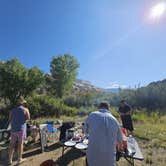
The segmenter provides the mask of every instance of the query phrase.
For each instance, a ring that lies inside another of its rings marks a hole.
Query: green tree
[[[43,73],[36,67],[34,67],[30,69],[25,68],[17,59],[13,59],[5,62],[0,62],[0,84],[1,94],[0,92],[1,97],[5,99],[5,100],[9,100],[11,105],[12,105],[16,104],[17,100],[22,96],[23,97],[25,97],[31,94],[43,81]]]
[[[52,87],[53,87],[57,96],[61,98],[66,94],[72,89],[73,83],[76,77],[77,73],[77,69],[79,66],[79,65],[76,59],[72,56],[68,54],[63,54],[65,55],[61,55],[54,57],[53,58],[50,65],[51,68],[50,71],[52,75],[53,79]]]

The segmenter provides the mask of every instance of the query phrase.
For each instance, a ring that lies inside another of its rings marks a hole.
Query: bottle
[[[132,156],[136,153],[135,146],[135,140],[132,135],[129,135],[127,142],[127,148],[129,155],[133,155]]]

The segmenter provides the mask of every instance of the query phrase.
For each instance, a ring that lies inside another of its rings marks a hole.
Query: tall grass
[[[133,119],[135,128],[135,132],[134,132],[136,137],[147,140],[151,141],[151,144],[148,145],[154,147],[160,148],[158,147],[166,148],[166,129],[165,125],[166,121],[166,115],[162,115],[158,112],[146,113],[148,112],[140,112],[133,115]]]

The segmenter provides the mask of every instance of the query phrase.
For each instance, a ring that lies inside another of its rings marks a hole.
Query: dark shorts
[[[131,131],[135,130],[133,128],[132,120],[130,115],[124,115],[126,116],[121,116],[122,122],[123,127],[130,131]]]

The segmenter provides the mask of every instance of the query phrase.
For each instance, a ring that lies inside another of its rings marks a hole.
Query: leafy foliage
[[[95,103],[93,102],[94,96],[96,92],[86,91],[81,91],[79,92],[78,92],[74,94],[74,92],[70,95],[66,96],[64,99],[65,104],[70,105],[68,106],[83,107],[89,107],[93,105]]]
[[[28,107],[30,110],[31,115],[33,118],[49,116],[53,116],[60,117],[61,115],[72,116],[76,114],[76,108],[73,108],[65,105],[62,99],[57,98],[49,96],[43,95],[35,95],[37,96],[32,96],[27,98],[28,103]]]
[[[132,107],[139,109],[146,108],[146,110],[150,112],[156,110],[165,113],[166,107],[166,101],[165,103],[166,95],[166,80],[161,81],[155,82],[149,84],[148,86],[139,88],[137,89],[130,89],[120,90],[120,92],[119,93],[101,92],[97,93],[93,100],[95,102],[99,102],[103,100],[105,100],[109,101],[111,105],[115,106],[119,106],[120,100],[125,99],[132,105]]]
[[[54,93],[59,97],[61,98],[66,94],[72,89],[73,83],[77,74],[77,73],[76,69],[80,66],[79,65],[76,59],[72,56],[68,54],[63,54],[65,55],[61,55],[54,57],[53,58],[50,65],[51,69],[50,72],[51,70],[52,77],[55,79],[50,82],[52,82],[52,86],[55,91]]]
[[[25,68],[17,59],[13,59],[5,62],[0,62],[0,90],[1,88],[0,96],[6,100],[9,100],[11,105],[15,105],[19,97],[20,99],[21,95],[23,97],[25,97],[31,94],[43,81],[43,73],[36,67],[34,67],[30,69]]]

